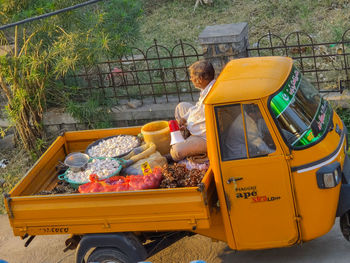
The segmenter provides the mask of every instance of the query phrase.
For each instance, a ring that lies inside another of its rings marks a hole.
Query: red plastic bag
[[[147,175],[130,175],[125,177],[121,176],[113,176],[107,179],[103,180],[98,180],[98,176],[94,174],[90,175],[90,182],[83,185],[79,186],[79,192],[82,193],[107,192],[114,192],[135,190],[154,189],[159,187],[162,177],[161,168],[155,167],[152,173]]]
[[[80,185],[78,189],[80,193],[90,193],[99,192],[103,192],[104,188],[103,182],[98,180],[98,176],[95,174],[91,174],[89,177],[90,182],[82,185],[81,186]]]

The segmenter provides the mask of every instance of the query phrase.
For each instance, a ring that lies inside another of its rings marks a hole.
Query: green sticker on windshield
[[[312,131],[311,128],[292,145],[296,147],[301,147],[307,145],[316,141],[321,137],[323,136],[326,131],[330,119],[331,113],[331,111],[327,101],[323,99],[318,110],[315,117],[315,121],[317,132],[317,136],[314,136]]]
[[[322,134],[323,134],[327,127],[329,118],[331,114],[330,107],[328,107],[328,105],[327,101],[323,100],[318,112],[317,111],[315,122],[316,120],[317,127]]]
[[[295,68],[293,67],[290,75],[288,79],[281,92],[274,97],[271,101],[271,108],[275,116],[278,117],[289,105],[292,102],[295,95],[296,94],[301,82],[301,75],[299,71]]]
[[[293,67],[287,80],[281,91],[272,97],[270,104],[272,112],[276,119],[281,129],[282,134],[290,145],[296,148],[301,148],[317,141],[327,132],[327,128],[329,123],[332,111],[327,101],[323,100],[313,85],[306,79],[302,75],[297,69]]]

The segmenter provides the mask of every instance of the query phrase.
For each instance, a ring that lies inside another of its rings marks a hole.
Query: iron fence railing
[[[66,84],[76,86],[85,96],[90,96],[97,92],[107,99],[113,100],[115,104],[123,104],[135,98],[146,104],[186,101],[196,101],[199,92],[194,88],[189,79],[188,66],[194,62],[203,58],[204,54],[197,51],[193,45],[180,41],[171,49],[161,45],[155,40],[153,45],[145,51],[137,48],[132,48],[131,53],[123,58],[101,62],[89,68],[84,68],[80,71],[66,76],[62,81]],[[257,42],[247,49],[249,56],[290,56],[295,60],[295,64],[312,83],[323,93],[340,92],[350,88],[350,29],[343,34],[341,41],[317,43],[312,36],[303,32],[294,32],[283,38],[270,32],[259,38]]]
[[[116,104],[135,99],[141,100],[142,103],[161,103],[196,100],[198,92],[191,84],[189,79],[188,68],[192,63],[202,58],[203,54],[198,52],[195,47],[180,40],[171,50],[159,44],[154,39],[154,45],[148,48],[145,52],[137,48],[132,48],[131,54],[120,59],[101,62],[89,68],[85,68],[80,72],[66,76],[63,80],[64,84],[74,85],[84,92],[91,96],[95,92],[102,92],[105,98],[115,100]]]
[[[294,32],[288,35],[284,39],[270,32],[262,37],[255,43],[253,47],[247,49],[250,56],[289,56],[294,59],[296,65],[303,73],[318,89],[321,92],[327,93],[332,92],[343,92],[344,89],[350,89],[350,66],[349,62],[350,52],[350,29],[344,32],[341,41],[336,42],[316,43],[312,36],[303,32]]]

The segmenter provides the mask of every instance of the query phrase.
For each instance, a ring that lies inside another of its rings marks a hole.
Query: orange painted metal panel
[[[224,227],[223,226],[223,221],[222,214],[220,210],[220,207],[210,207],[214,209],[210,212],[210,228],[199,228],[193,232],[209,237],[213,239],[222,241],[227,242],[227,235],[230,232],[226,232]]]
[[[333,227],[339,198],[340,184],[337,187],[328,189],[320,189],[317,184],[316,177],[316,171],[321,167],[317,165],[306,170],[301,169],[293,172],[293,178],[295,186],[296,200],[299,214],[301,218],[300,222],[303,241],[311,240],[327,233]],[[337,161],[343,166],[345,157],[346,144],[345,135],[342,142],[341,137],[334,129],[328,133],[326,137],[321,142],[306,150],[293,152],[293,158],[291,161],[292,166],[296,166],[314,162],[328,156],[328,155],[337,150],[337,147],[340,146],[339,150],[333,158],[329,158],[323,165]],[[334,111],[333,121],[335,126],[338,125],[343,130],[343,125],[340,119]]]
[[[340,141],[340,136],[336,132],[334,128],[332,131],[328,133],[326,137],[321,141],[315,145],[306,149],[302,150],[294,151],[293,154],[293,158],[291,161],[291,167],[298,166],[310,163],[317,161],[325,157],[334,151],[335,151]],[[333,120],[334,126],[337,125],[343,130],[343,124],[338,115],[334,111],[333,116]]]
[[[257,57],[232,60],[223,69],[205,100],[205,104],[217,104],[250,100],[263,98],[272,94],[280,88],[287,79],[294,61],[290,58],[273,56],[275,57]]]
[[[222,222],[223,222],[222,226],[226,235],[227,242],[231,249],[237,249],[236,243],[234,237],[232,233],[232,228],[228,213],[227,206],[229,206],[228,200],[226,198],[226,194],[224,190],[220,166],[219,155],[219,151],[215,129],[216,126],[215,119],[214,109],[212,105],[206,105],[205,110],[206,117],[207,139],[207,144],[208,154],[210,161],[211,169],[213,170],[215,183],[218,197],[219,201],[220,209],[222,216]]]
[[[94,225],[102,231],[103,224],[111,224],[110,232],[136,231],[187,230],[192,230],[193,227],[200,228],[209,228],[209,210],[205,203],[205,192],[199,192],[197,188],[192,187],[190,188],[164,189],[111,193],[79,194],[44,196],[14,197],[11,202],[13,216],[12,225],[16,230],[15,234],[21,235],[25,232],[32,235],[43,234],[48,234],[45,229],[60,226],[69,228],[63,233],[76,233],[76,229],[82,229],[80,233],[91,233],[91,226]],[[139,228],[135,228],[135,223],[138,223]],[[84,229],[85,224],[89,226]]]
[[[224,199],[228,208],[228,213],[222,213],[225,221],[231,228],[225,226],[227,235],[234,235],[235,245],[238,250],[256,249],[289,246],[297,242],[299,236],[298,227],[295,218],[295,214],[294,199],[290,182],[290,169],[285,159],[285,153],[281,147],[270,123],[267,123],[276,146],[276,151],[264,157],[227,161],[221,162],[220,151],[216,150],[218,156],[217,160],[211,162],[212,168],[218,170],[215,176],[219,184],[217,188],[221,187],[223,192],[221,195]],[[216,147],[220,146],[217,132],[217,124],[214,122],[210,129],[206,133],[213,133],[212,137],[215,137]],[[254,103],[259,106],[264,118],[268,119],[260,100],[253,100],[248,103]],[[227,183],[233,177],[242,179],[236,183]],[[273,197],[275,201],[268,202],[267,199],[271,200]]]

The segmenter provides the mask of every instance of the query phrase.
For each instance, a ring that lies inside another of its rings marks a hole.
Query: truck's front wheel
[[[340,225],[341,231],[344,237],[347,241],[350,241],[350,215],[348,210],[347,212],[340,217]]]
[[[88,258],[87,263],[97,263],[95,262],[104,263],[128,263],[133,261],[130,259],[123,253],[119,250],[115,248],[111,247],[105,247],[103,248],[97,248],[90,254]]]

